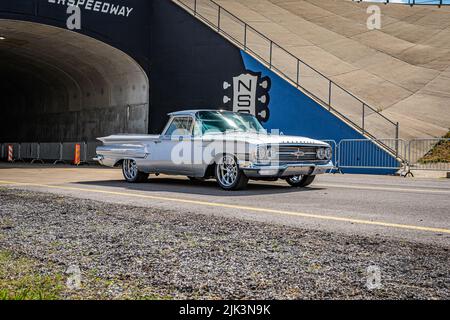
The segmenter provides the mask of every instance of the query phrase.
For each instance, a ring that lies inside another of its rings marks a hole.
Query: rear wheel
[[[287,183],[291,185],[293,187],[304,187],[308,186],[314,181],[316,176],[314,175],[297,175],[299,176],[294,176],[287,179],[286,178]]]
[[[216,180],[220,187],[225,190],[239,190],[243,189],[247,186],[249,178],[240,170],[238,165],[237,160],[234,156],[230,155],[223,155],[219,161],[216,166],[215,171]]]
[[[149,175],[150,174],[139,171],[135,160],[129,159],[127,159],[123,161],[122,165],[122,169],[123,175],[126,181],[130,183],[139,183],[144,182],[148,179]]]

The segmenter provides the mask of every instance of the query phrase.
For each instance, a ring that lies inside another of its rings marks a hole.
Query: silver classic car
[[[121,165],[125,180],[131,183],[145,182],[151,174],[184,175],[195,181],[215,178],[219,186],[226,190],[236,190],[245,188],[249,179],[273,181],[284,178],[292,187],[305,187],[312,183],[316,175],[324,173],[333,168],[331,146],[324,142],[296,136],[285,136],[267,132],[255,117],[249,114],[212,110],[194,110],[172,113],[162,135],[115,135],[98,139],[104,144],[97,148],[97,161],[103,165],[113,167]]]

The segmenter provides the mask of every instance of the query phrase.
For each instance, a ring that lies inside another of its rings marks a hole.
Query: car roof
[[[199,112],[232,112],[227,110],[208,109],[198,109],[196,110],[187,110],[174,112],[167,114],[170,116],[194,116]]]

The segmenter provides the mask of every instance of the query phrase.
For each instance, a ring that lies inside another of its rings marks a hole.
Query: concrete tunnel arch
[[[0,137],[4,140],[22,142],[94,141],[97,137],[117,133],[148,133],[149,101],[149,81],[145,72],[139,64],[127,54],[105,43],[90,37],[64,29],[33,22],[0,19],[0,110],[1,114]]]

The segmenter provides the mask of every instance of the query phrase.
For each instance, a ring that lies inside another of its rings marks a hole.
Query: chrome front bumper
[[[336,169],[332,161],[329,162],[324,164],[310,163],[294,164],[272,165],[263,165],[244,163],[240,165],[241,169],[243,170],[247,177],[252,178],[280,178],[293,176],[300,175],[314,175],[323,174],[331,170]]]

